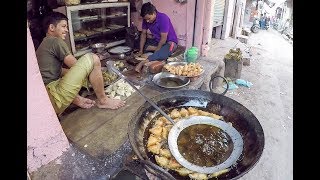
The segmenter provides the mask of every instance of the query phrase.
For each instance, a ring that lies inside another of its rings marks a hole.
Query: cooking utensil
[[[153,76],[153,77],[152,81],[157,85],[164,88],[175,89],[180,88],[186,86],[190,83],[190,79],[189,78],[177,76],[170,73],[164,72],[160,72]]]
[[[115,82],[119,80],[120,78],[117,74],[116,76],[117,78],[113,81],[112,82],[104,81],[104,87],[108,86]],[[101,71],[103,72],[107,72],[112,73],[114,72],[110,72],[107,67],[101,67]],[[88,88],[93,88],[92,84],[89,82],[88,84]]]
[[[241,136],[236,129],[226,123],[214,119],[210,117],[194,116],[191,118],[183,119],[176,123],[159,107],[151,100],[147,97],[138,89],[124,76],[114,67],[112,61],[108,61],[107,64],[108,68],[109,68],[126,81],[147,101],[167,119],[174,125],[169,133],[168,140],[169,148],[172,154],[179,163],[183,166],[191,170],[202,173],[214,173],[227,168],[234,164],[240,156],[242,151],[243,142]],[[196,165],[189,162],[182,156],[178,150],[177,139],[181,131],[187,127],[194,124],[207,124],[215,126],[226,132],[232,139],[234,145],[232,153],[228,159],[222,163],[216,166],[210,167],[201,167]]]
[[[103,43],[97,43],[92,45],[91,46],[92,50],[97,53],[100,53],[104,51],[105,49],[105,44]]]
[[[125,58],[125,54],[124,53],[120,53],[122,54],[119,54],[119,59],[124,59]]]
[[[214,119],[210,117],[204,116],[193,116],[188,119],[178,121],[171,129],[168,136],[168,140],[169,148],[175,158],[180,164],[188,169],[201,173],[209,174],[223,170],[231,166],[236,163],[242,152],[243,148],[243,141],[239,132],[234,128],[227,123],[223,121]],[[217,127],[223,131],[230,136],[233,143],[233,149],[231,155],[222,163],[215,166],[210,167],[200,166],[193,164],[186,160],[180,153],[178,149],[178,137],[182,130],[192,125],[196,125],[197,124],[204,124],[211,125]]]
[[[171,62],[167,63],[168,65],[175,66],[183,66],[189,64],[187,62],[181,61],[182,62],[177,61],[175,62]]]
[[[121,54],[130,53],[131,53],[132,50],[133,49],[128,46],[115,46],[117,47],[110,48],[108,51],[109,53],[117,55]]]
[[[177,107],[182,108],[194,107],[223,116],[223,121],[231,123],[234,128],[239,132],[243,140],[243,152],[236,162],[227,173],[219,175],[217,179],[221,180],[238,179],[251,170],[258,163],[263,151],[265,142],[264,137],[264,133],[260,123],[253,113],[241,104],[234,100],[228,97],[206,91],[194,90],[173,90],[161,94],[150,99],[167,112],[167,111]],[[136,111],[128,125],[128,133],[130,142],[133,150],[139,159],[149,161],[159,168],[154,168],[150,166],[145,166],[148,171],[166,179],[189,179],[189,177],[183,177],[172,171],[162,170],[156,163],[154,155],[147,151],[147,143],[146,139],[150,136],[149,130],[158,114],[156,110],[148,103],[146,102]]]
[[[108,68],[109,68],[114,72],[120,77],[130,84],[142,97],[143,95],[143,98],[147,101],[156,109],[167,119],[173,124],[175,124],[175,122],[164,112],[153,102],[147,97],[137,88],[136,88],[132,82],[128,80],[125,76],[116,69],[113,65],[114,62],[112,61],[108,61],[107,64]]]

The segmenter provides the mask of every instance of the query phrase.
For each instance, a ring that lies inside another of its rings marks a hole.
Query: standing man
[[[140,56],[146,52],[154,52],[152,55],[148,56],[146,60],[141,62],[136,66],[135,71],[140,72],[144,64],[148,63],[152,61],[161,60],[165,60],[174,52],[177,47],[178,40],[172,24],[170,18],[165,14],[157,11],[155,7],[149,2],[142,5],[141,12],[141,17],[143,17],[142,27],[142,31],[140,39],[140,50],[137,55]],[[152,34],[153,38],[151,39],[147,38],[147,32],[148,28]]]
[[[265,29],[265,20],[266,18],[264,14],[261,14],[260,21],[259,19],[260,29]]]
[[[71,53],[67,45],[64,40],[68,32],[67,18],[64,14],[57,12],[53,12],[44,17],[43,26],[46,32],[46,36],[41,43],[36,51],[36,54],[42,78],[45,84],[51,102],[54,108],[55,112],[59,115],[72,103],[82,108],[90,108],[95,105],[99,108],[116,109],[124,106],[125,102],[120,100],[112,99],[107,97],[104,91],[104,85],[100,60],[98,56],[92,53],[85,54],[77,60]],[[82,97],[78,94],[82,86],[87,87],[88,85],[88,80],[92,85],[98,101],[96,102],[87,98]],[[62,68],[63,63],[69,68]]]

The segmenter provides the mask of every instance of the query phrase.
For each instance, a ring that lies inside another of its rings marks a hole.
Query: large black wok
[[[257,118],[245,107],[236,101],[224,96],[210,92],[197,90],[177,90],[164,93],[153,98],[151,98],[159,107],[167,113],[175,107],[197,107],[206,111],[209,111],[223,116],[226,122],[231,122],[233,126],[241,135],[243,139],[243,150],[242,154],[232,169],[228,172],[219,176],[218,179],[238,179],[254,167],[254,166],[258,161],[263,151],[264,145],[264,135],[263,130]],[[167,171],[158,166],[156,163],[153,155],[146,150],[146,141],[150,134],[148,130],[151,126],[153,120],[160,115],[147,101],[140,107],[132,117],[131,121],[129,123],[129,139],[135,153],[141,161],[146,164],[146,169],[150,172],[157,175],[163,179],[189,179],[189,177],[183,177],[172,171]]]

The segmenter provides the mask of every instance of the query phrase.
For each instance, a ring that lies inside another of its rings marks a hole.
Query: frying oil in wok
[[[197,125],[192,125],[186,128],[179,134],[178,141],[178,149],[184,158],[190,162],[199,166],[204,166],[208,167],[215,166],[225,161],[229,157],[231,153],[233,148],[233,144],[230,136],[223,131],[219,128],[211,125],[201,124],[195,124]]]

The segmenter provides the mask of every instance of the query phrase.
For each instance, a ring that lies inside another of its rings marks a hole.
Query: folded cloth
[[[249,87],[250,88],[253,84],[250,82],[242,79],[238,79],[234,82],[237,84],[242,86]]]
[[[237,88],[239,87],[237,85],[232,82],[228,82],[229,87],[228,90],[238,89]],[[227,89],[227,85],[226,84],[223,86],[226,90]]]

